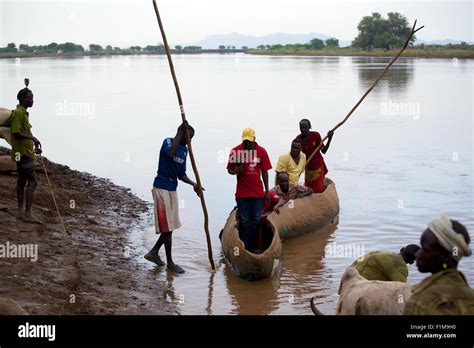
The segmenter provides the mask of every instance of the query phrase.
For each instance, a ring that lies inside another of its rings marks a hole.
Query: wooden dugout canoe
[[[243,279],[250,280],[262,279],[270,276],[276,273],[280,267],[280,261],[282,253],[282,247],[280,238],[277,230],[269,220],[269,222],[263,233],[264,251],[259,254],[252,253],[246,250],[243,243],[239,238],[238,223],[236,216],[237,209],[234,209],[228,218],[220,237],[223,251],[225,257],[232,267],[234,272]]]
[[[244,248],[244,243],[239,239],[238,224],[236,216],[237,210],[232,211],[228,218],[220,237],[224,255],[237,275],[248,280],[253,280],[265,278],[274,274],[280,267],[282,251],[282,241],[303,234],[320,230],[329,225],[337,222],[339,211],[339,201],[334,181],[326,177],[325,184],[325,191],[295,200],[282,207],[279,214],[272,213],[267,217],[268,225],[264,231],[264,244],[266,248],[262,254],[251,253]]]
[[[296,199],[282,207],[279,214],[271,213],[268,217],[279,232],[281,241],[303,234],[316,231],[330,224],[337,222],[340,208],[338,195],[335,187],[335,183],[330,179],[326,177],[325,182],[325,191],[313,194],[304,198]]]
[[[5,139],[11,146],[10,132],[10,128],[4,127],[2,125],[10,116],[12,112],[12,110],[5,108],[0,107],[0,139]]]

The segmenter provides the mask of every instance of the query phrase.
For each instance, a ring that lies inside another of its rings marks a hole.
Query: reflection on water
[[[388,88],[390,92],[394,93],[405,90],[407,86],[414,77],[414,59],[410,58],[399,58],[398,62],[388,70],[378,84],[378,88]],[[365,58],[354,58],[353,61],[358,66],[359,82],[362,88],[367,88],[371,86],[381,73],[390,60],[389,58],[378,58],[369,57]]]
[[[189,120],[196,130],[193,148],[205,191],[216,273],[212,273],[209,265],[200,202],[189,185],[180,184],[178,190],[182,228],[173,233],[173,259],[186,270],[185,274],[174,276],[140,258],[157,281],[166,285],[166,292],[155,294],[175,303],[180,314],[312,314],[308,301],[315,295],[318,308],[325,313],[334,313],[340,276],[358,255],[333,256],[324,252],[325,245],[362,245],[365,252],[380,250],[397,252],[403,245],[419,242],[420,235],[433,217],[445,213],[466,225],[474,240],[473,199],[473,98],[474,60],[462,60],[400,59],[344,126],[337,131],[325,159],[331,179],[335,181],[341,208],[338,228],[301,237],[284,242],[281,273],[277,277],[255,282],[246,282],[234,276],[222,256],[218,235],[234,205],[235,178],[226,173],[226,151],[239,143],[242,129],[250,126],[256,130],[257,142],[266,148],[274,167],[279,155],[289,150],[291,140],[299,133],[298,122],[301,118],[311,118],[313,129],[325,133],[343,118],[382,70],[389,59],[381,58],[325,57],[270,57],[239,55],[222,55],[176,56],[175,64]],[[41,141],[46,156],[53,160],[96,175],[110,178],[118,184],[129,187],[142,198],[151,201],[150,189],[155,175],[160,145],[165,137],[173,136],[180,122],[179,112],[166,58],[162,56],[135,56],[62,59],[23,59],[19,65],[13,60],[0,60],[0,106],[14,108],[18,91],[25,76],[29,76],[36,103],[29,113],[34,133]],[[143,255],[157,240],[150,217],[150,228],[132,234],[133,243]],[[474,286],[474,257],[462,259],[459,266],[470,284]],[[93,116],[79,112],[57,113],[58,106],[71,104],[95,110]],[[411,265],[408,282],[415,283],[427,276]],[[416,105],[414,114],[406,113],[404,106]],[[189,164],[188,175],[193,176]],[[273,182],[273,171],[268,181]]]
[[[269,314],[278,308],[277,293],[279,285],[279,275],[250,283],[247,281],[235,276],[230,267],[228,266],[224,268],[223,274],[225,278],[227,288],[232,300],[232,307],[230,314],[249,315],[264,315]]]

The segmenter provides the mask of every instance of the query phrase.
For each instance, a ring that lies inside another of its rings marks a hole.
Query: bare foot
[[[23,219],[23,221],[29,223],[40,224],[40,220],[39,222],[37,219],[30,215],[25,215]]]
[[[180,266],[172,262],[173,263],[169,263],[167,267],[168,271],[180,274],[186,272]]]
[[[22,221],[24,219],[24,215],[23,212],[19,211],[17,211],[16,218],[17,220]]]
[[[143,257],[147,260],[154,263],[159,266],[164,266],[165,264],[161,259],[159,255],[158,254],[154,255],[148,253]]]

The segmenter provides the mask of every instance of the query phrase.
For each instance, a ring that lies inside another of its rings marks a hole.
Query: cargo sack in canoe
[[[4,139],[11,145],[10,123],[11,118],[12,110],[0,107],[0,139]]]

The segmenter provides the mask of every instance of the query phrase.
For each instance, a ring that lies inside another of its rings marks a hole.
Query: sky
[[[306,34],[312,32],[325,34],[343,40],[352,40],[357,34],[357,24],[363,16],[378,12],[385,16],[389,12],[399,12],[405,15],[411,24],[417,18],[419,24],[426,26],[417,36],[421,40],[454,39],[474,42],[474,0],[460,1],[437,0],[419,1],[297,0],[157,0],[170,45],[195,43],[208,35],[238,33],[260,36],[275,33]],[[87,46],[91,43],[124,47],[139,45],[157,44],[161,41],[151,0],[139,0],[57,1],[32,1],[0,0],[0,46],[4,47],[9,42],[33,44],[61,43],[68,41]]]

